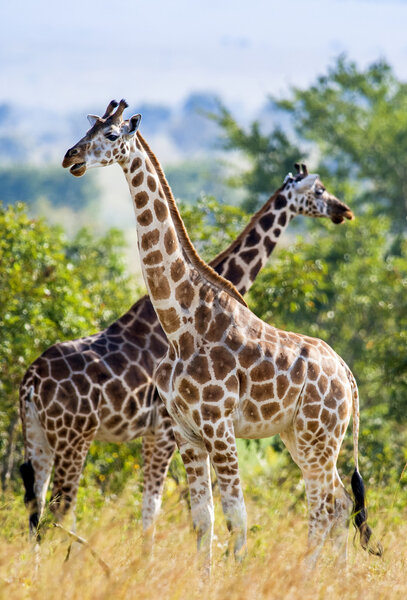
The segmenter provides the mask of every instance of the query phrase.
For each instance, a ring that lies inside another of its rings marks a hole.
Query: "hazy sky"
[[[15,0],[0,3],[0,101],[11,101],[24,105],[60,109],[89,107],[100,111],[111,97],[126,97],[132,104],[144,100],[173,103],[180,100],[192,89],[218,92],[230,103],[251,108],[258,107],[269,93],[282,93],[292,84],[304,85],[310,82],[328,66],[339,53],[344,52],[364,66],[379,57],[386,57],[401,78],[407,79],[407,0],[294,0],[290,1],[250,0],[243,2],[236,0],[151,0],[142,2],[135,0],[64,0]]]

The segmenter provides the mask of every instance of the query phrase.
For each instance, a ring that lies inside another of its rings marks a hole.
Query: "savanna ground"
[[[65,561],[70,539],[63,530],[49,529],[41,545],[39,567],[35,575],[34,558],[28,541],[26,512],[21,496],[5,498],[1,507],[0,582],[1,598],[32,599],[62,598],[67,599],[189,599],[202,598],[258,600],[264,598],[305,599],[326,598],[405,598],[407,587],[407,522],[406,495],[398,485],[384,487],[368,482],[369,520],[376,537],[382,541],[385,550],[382,558],[371,556],[362,550],[350,526],[348,566],[344,568],[335,562],[335,556],[328,542],[315,571],[308,575],[304,563],[307,535],[306,506],[303,487],[298,473],[290,469],[291,476],[283,481],[280,477],[288,458],[270,449],[262,459],[258,459],[255,446],[247,448],[242,441],[239,446],[248,515],[248,556],[242,565],[236,564],[228,551],[229,537],[220,506],[218,490],[214,487],[216,517],[213,556],[213,574],[209,586],[202,587],[196,560],[195,534],[192,530],[184,479],[179,485],[171,477],[167,480],[162,511],[157,523],[156,540],[153,554],[150,558],[144,548],[140,517],[142,474],[138,464],[134,462],[134,476],[120,495],[102,493],[100,487],[82,485],[79,492],[77,532],[89,542],[91,548],[74,543],[69,560]],[[89,548],[96,552],[111,569],[109,577]]]

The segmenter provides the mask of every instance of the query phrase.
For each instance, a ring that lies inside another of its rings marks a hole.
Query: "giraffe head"
[[[340,224],[346,219],[352,220],[354,217],[353,213],[349,207],[327,191],[319,178],[318,174],[309,174],[306,165],[296,163],[297,174],[295,176],[290,173],[286,176],[281,192],[289,201],[289,208],[295,213],[315,217],[327,217],[331,219],[333,223]]]
[[[63,168],[70,168],[70,172],[75,176],[82,176],[88,168],[111,165],[116,162],[122,162],[127,159],[130,151],[130,140],[136,134],[141,118],[140,113],[127,120],[123,120],[123,111],[128,106],[125,100],[121,100],[119,104],[113,99],[109,104],[103,116],[87,115],[91,127],[83,138],[67,151],[62,163]]]

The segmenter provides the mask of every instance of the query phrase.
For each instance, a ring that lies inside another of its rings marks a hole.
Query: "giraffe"
[[[209,466],[211,462],[218,478],[223,511],[234,538],[234,553],[237,558],[244,556],[246,545],[246,513],[238,469],[236,437],[259,438],[279,434],[302,473],[305,483],[309,511],[308,562],[315,564],[327,536],[335,526],[342,532],[337,538],[338,552],[346,559],[347,524],[352,502],[338,474],[336,463],[344,435],[352,412],[355,468],[351,481],[355,510],[354,523],[360,534],[361,545],[373,553],[381,555],[381,546],[371,543],[371,530],[367,523],[364,488],[358,465],[359,398],[355,379],[344,361],[322,340],[280,330],[258,319],[249,309],[237,289],[202,261],[193,248],[159,163],[142,137],[135,138],[141,115],[123,121],[122,114],[127,104],[122,100],[116,112],[107,118],[91,117],[91,130],[66,153],[63,164],[73,175],[80,176],[90,167],[120,163],[128,183],[135,211],[142,271],[152,304],[167,338],[168,350],[156,369],[154,380],[171,420],[175,438],[185,466],[191,498],[191,510],[199,550],[208,571],[210,565],[214,515]],[[307,175],[299,181],[289,176],[284,185],[284,192],[306,194],[316,183],[317,175]]]
[[[165,335],[158,321],[149,297],[145,296],[108,328],[94,335],[76,340],[57,344],[48,349],[28,368],[21,385],[20,401],[26,449],[26,461],[21,468],[27,489],[26,499],[30,512],[30,530],[32,535],[37,535],[38,522],[43,510],[51,469],[54,464],[54,479],[51,508],[57,518],[61,518],[70,508],[74,511],[78,483],[88,449],[93,439],[118,442],[124,442],[143,436],[144,473],[144,488],[142,512],[143,529],[152,536],[154,520],[160,507],[164,480],[175,446],[169,417],[154,387],[152,378],[155,362],[164,356],[167,346]],[[270,255],[285,229],[296,214],[329,218],[337,224],[354,217],[349,208],[327,192],[318,181],[312,191],[306,195],[292,192],[287,195],[283,186],[269,198],[234,242],[213,260],[211,265],[235,284],[241,295],[245,293]],[[296,181],[300,182],[308,174],[305,165],[297,165]],[[112,101],[104,116],[105,119],[118,104]]]

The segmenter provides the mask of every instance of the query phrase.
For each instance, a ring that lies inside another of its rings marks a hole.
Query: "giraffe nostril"
[[[74,156],[78,154],[79,152],[80,151],[76,148],[74,148],[70,150],[70,156]]]

